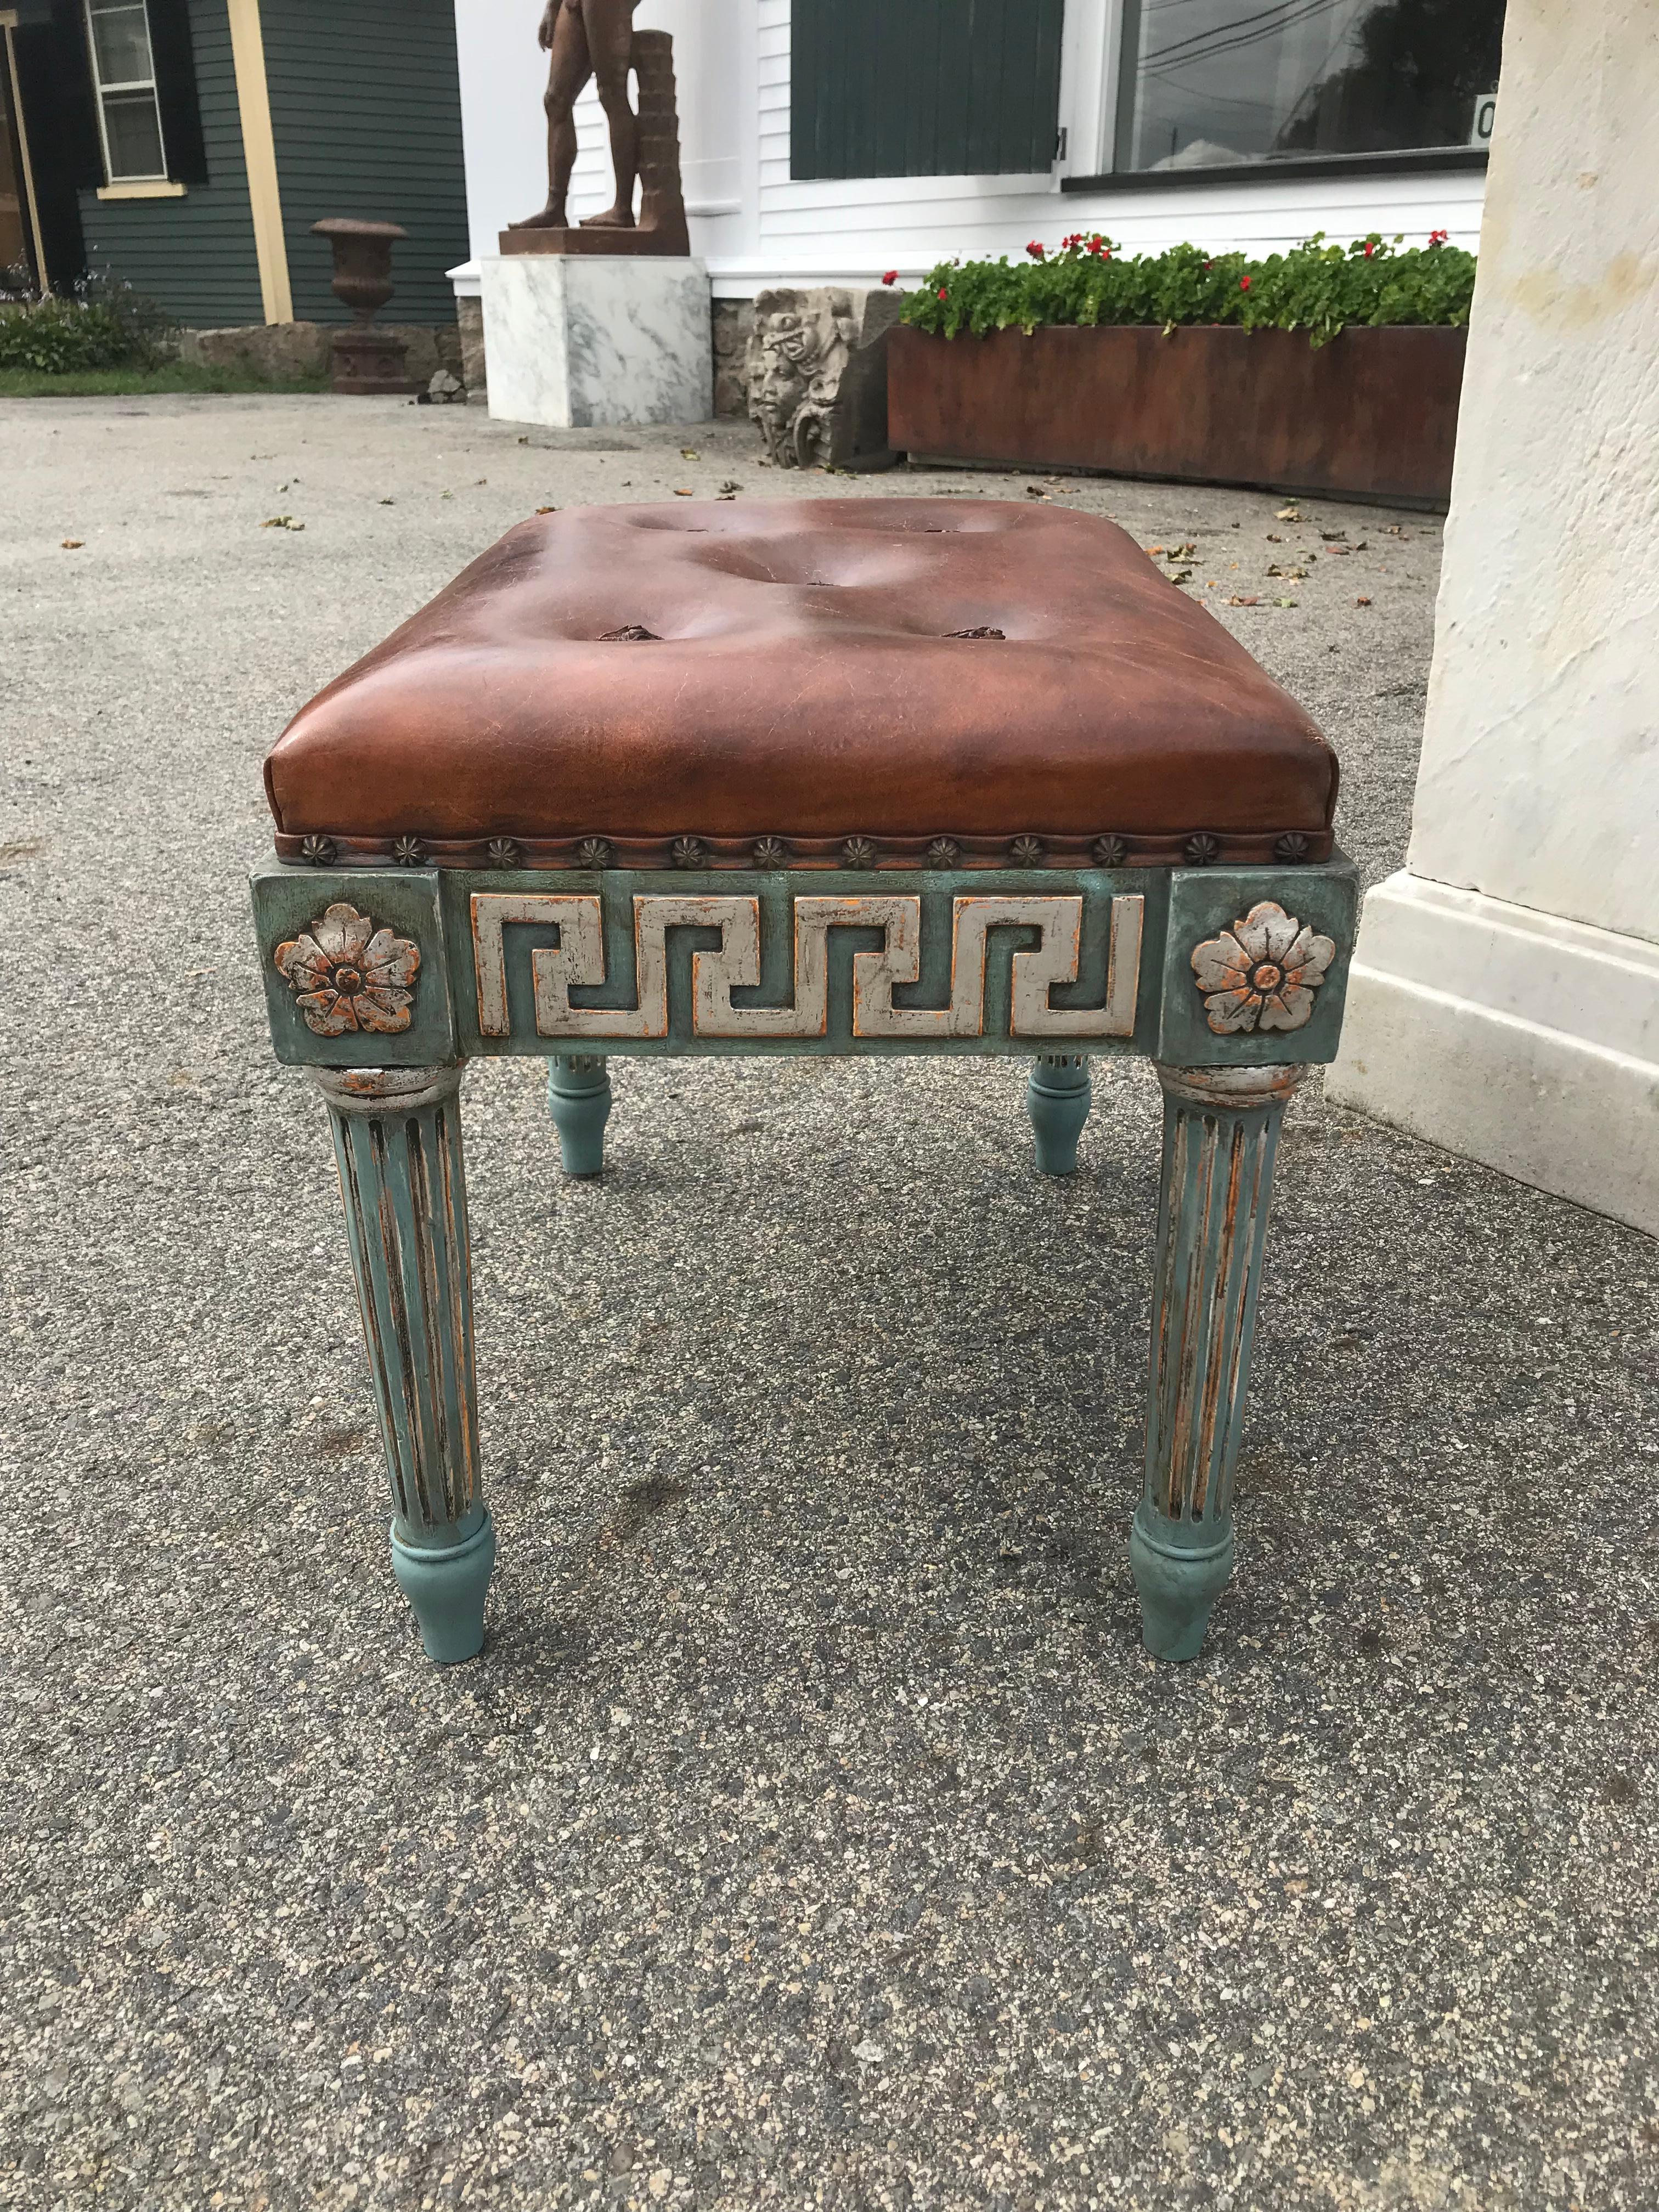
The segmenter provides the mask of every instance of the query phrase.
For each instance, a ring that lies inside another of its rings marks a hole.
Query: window
[[[1117,167],[1121,170],[1164,171],[1322,156],[1359,156],[1486,144],[1481,116],[1497,87],[1504,0],[1125,0],[1123,68],[1118,121]]]
[[[149,25],[144,0],[86,0],[86,12],[106,171],[110,183],[163,179],[167,174]]]

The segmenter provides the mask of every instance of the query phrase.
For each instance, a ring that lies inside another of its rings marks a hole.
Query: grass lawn
[[[244,368],[167,362],[152,368],[131,368],[73,371],[53,374],[0,367],[0,398],[104,397],[163,393],[320,392],[329,388],[327,374],[276,382]]]

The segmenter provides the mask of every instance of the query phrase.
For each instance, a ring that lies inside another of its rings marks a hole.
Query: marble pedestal
[[[713,413],[713,376],[710,291],[705,264],[695,258],[513,255],[482,258],[480,267],[490,416],[498,419],[556,428],[606,427],[702,422]]]

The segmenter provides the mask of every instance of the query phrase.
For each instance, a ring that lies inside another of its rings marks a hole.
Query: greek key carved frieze
[[[635,896],[632,902],[636,997],[632,1008],[572,1004],[571,992],[603,987],[607,981],[602,901],[599,893],[472,893],[470,905],[480,1033],[487,1039],[510,1036],[507,932],[514,924],[557,929],[557,942],[529,949],[536,1033],[546,1039],[665,1039],[672,1024],[669,932],[689,927],[720,932],[719,950],[697,949],[691,960],[690,1034],[703,1039],[808,1039],[826,1036],[830,1006],[830,933],[840,927],[882,932],[883,945],[852,955],[852,1035],[866,1039],[963,1039],[985,1036],[988,933],[1006,926],[1036,929],[1040,943],[1012,952],[1009,1035],[1037,1039],[1128,1036],[1135,1027],[1145,902],[1139,894],[1111,897],[1104,1004],[1092,1007],[1054,1006],[1053,990],[1078,981],[1084,916],[1082,896],[957,896],[951,902],[949,1001],[934,1008],[895,1004],[894,992],[921,977],[924,914],[918,896],[867,894],[793,899],[793,1002],[781,1006],[735,1005],[732,994],[762,983],[762,902],[753,896]]]

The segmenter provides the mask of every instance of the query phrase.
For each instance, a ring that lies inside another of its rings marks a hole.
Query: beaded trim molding
[[[1243,835],[1200,831],[1164,836],[1103,833],[1093,837],[1027,833],[1015,836],[872,837],[857,832],[844,836],[628,838],[592,835],[559,838],[439,839],[413,835],[377,837],[277,833],[276,855],[286,864],[319,867],[392,866],[487,870],[741,870],[745,872],[1013,869],[1297,864],[1326,860],[1334,849],[1331,832]]]

